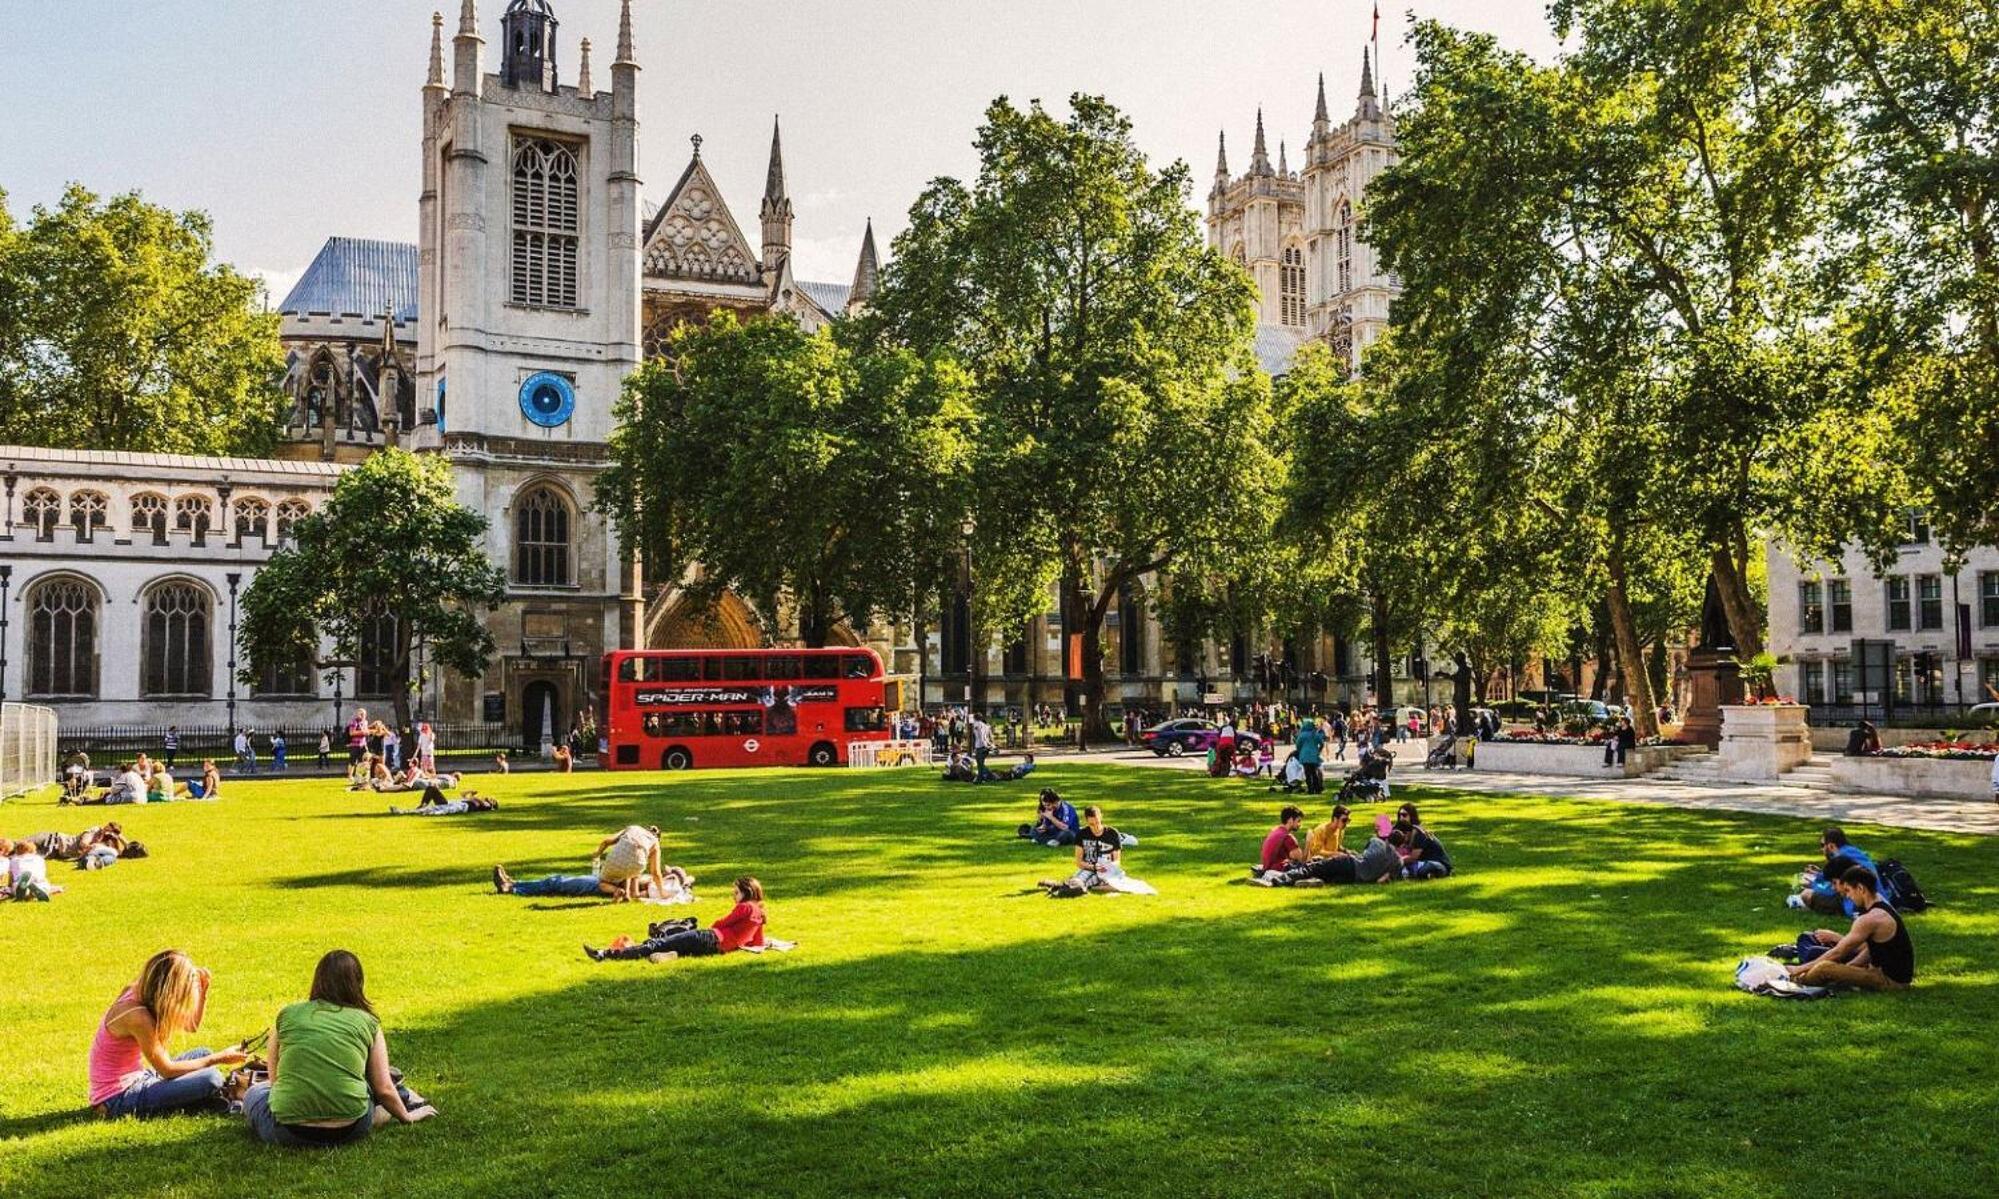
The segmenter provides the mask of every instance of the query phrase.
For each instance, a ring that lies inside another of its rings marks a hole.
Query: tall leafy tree
[[[628,530],[650,576],[689,580],[690,591],[713,598],[725,589],[750,597],[776,634],[785,609],[793,609],[805,644],[820,647],[841,622],[857,628],[920,608],[923,591],[960,543],[972,419],[964,372],[951,361],[889,346],[854,350],[830,328],[807,334],[787,317],[764,317],[743,324],[725,312],[706,324],[681,326],[665,354],[631,377],[619,402],[612,465],[598,481],[599,504]]]
[[[1199,574],[1259,549],[1280,467],[1270,450],[1268,384],[1254,363],[1252,285],[1243,272],[1204,244],[1183,163],[1155,170],[1134,142],[1129,120],[1102,97],[1076,95],[1065,120],[1033,104],[1022,110],[1003,97],[989,106],[976,139],[981,168],[973,183],[936,179],[915,205],[873,305],[877,333],[921,351],[955,353],[970,371],[979,425],[973,472],[979,591],[1025,599],[1050,574],[1057,575],[1064,633],[1081,637],[1081,682],[1070,691],[1095,729],[1104,729],[1101,632],[1108,610],[1127,582],[1170,568]],[[988,609],[998,623],[1028,614]]]
[[[58,447],[210,454],[267,452],[277,439],[285,406],[279,385],[283,368],[276,315],[257,309],[258,283],[213,259],[211,221],[200,212],[174,213],[128,193],[105,200],[73,185],[55,208],[36,208],[25,226],[13,229],[0,200],[0,367],[0,439]]]
[[[495,648],[482,614],[505,599],[505,577],[483,552],[486,516],[457,502],[447,460],[393,449],[377,452],[339,478],[328,501],[294,526],[292,543],[279,549],[255,575],[244,595],[240,636],[245,658],[242,680],[252,683],[265,667],[308,659],[321,670],[359,669],[367,646],[372,666],[386,674],[398,724],[409,721],[418,645],[425,646],[428,660],[468,676],[482,674]]]

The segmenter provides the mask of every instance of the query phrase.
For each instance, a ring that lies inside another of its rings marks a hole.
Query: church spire
[[[1314,118],[1315,124],[1330,122],[1326,97],[1324,72],[1320,72],[1318,76],[1317,97]]]
[[[1376,95],[1373,79],[1371,63],[1368,48],[1363,46],[1363,72],[1360,90],[1361,97],[1372,98]]]
[[[788,257],[792,246],[793,206],[786,193],[778,118],[774,115],[772,140],[766,187],[760,210],[763,248],[763,265],[766,272],[776,271],[782,260]]]
[[[580,45],[581,55],[577,86],[578,98],[588,99],[594,97],[594,89],[591,73],[590,53],[591,49],[590,38],[581,38]]]
[[[1257,112],[1256,130],[1250,171],[1251,175],[1270,175],[1272,171],[1267,150],[1262,111],[1260,105]]]
[[[1288,161],[1285,142],[1280,139],[1280,150],[1277,171],[1280,177],[1289,177]]]
[[[479,35],[476,10],[474,0],[462,0],[458,30],[453,40],[454,61],[452,86],[454,94],[477,96],[481,90],[481,55],[484,39]]]
[[[632,21],[630,0],[622,0],[616,60],[617,64],[636,65],[635,53],[632,30]]]
[[[456,37],[478,37],[476,9],[474,0],[461,0],[461,7],[459,25]]]
[[[1224,130],[1218,136],[1218,158],[1216,172],[1218,182],[1225,181],[1229,178],[1229,170],[1226,155],[1226,136]]]
[[[785,182],[781,151],[780,118],[774,114],[773,121],[773,132],[767,174],[765,198],[766,203],[785,199]]]
[[[442,89],[445,85],[442,30],[443,24],[442,12],[434,11],[432,21],[433,33],[430,51],[429,68],[426,84],[426,89]]]
[[[855,274],[848,298],[849,309],[870,302],[876,291],[879,270],[871,217],[866,227]]]

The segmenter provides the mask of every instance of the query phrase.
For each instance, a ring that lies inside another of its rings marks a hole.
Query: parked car
[[[1210,721],[1194,718],[1181,718],[1166,721],[1145,730],[1141,736],[1141,743],[1158,756],[1179,757],[1189,752],[1204,753],[1214,744],[1219,730],[1217,725]]]
[[[1585,720],[1593,724],[1601,724],[1606,723],[1624,714],[1623,709],[1612,707],[1600,701],[1590,700],[1571,700],[1558,705],[1558,715],[1563,720]]]
[[[1966,717],[1968,725],[1975,728],[1990,728],[1999,727],[1999,702],[1987,702],[1974,705],[1967,710]]]

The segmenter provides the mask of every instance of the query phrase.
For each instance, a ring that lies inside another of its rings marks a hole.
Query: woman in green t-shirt
[[[331,1146],[355,1142],[391,1119],[412,1124],[437,1114],[428,1102],[404,1087],[391,1068],[380,1024],[364,993],[362,966],[352,952],[335,949],[318,962],[308,1000],[287,1006],[278,1013],[269,1041],[270,1082],[251,1087],[243,1102],[250,1126],[265,1142],[288,1147]]]

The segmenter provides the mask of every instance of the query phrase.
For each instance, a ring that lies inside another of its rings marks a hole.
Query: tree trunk
[[[1105,713],[1106,686],[1101,653],[1101,629],[1104,611],[1094,603],[1087,588],[1087,574],[1081,566],[1072,563],[1065,567],[1061,584],[1063,632],[1061,647],[1066,705],[1081,717],[1085,739],[1108,740],[1112,735]],[[1081,678],[1075,678],[1070,668],[1071,636],[1081,635]]]
[[[1626,566],[1621,548],[1613,545],[1608,562],[1610,579],[1607,600],[1611,629],[1617,648],[1617,658],[1627,702],[1631,709],[1634,729],[1641,739],[1658,735],[1659,730],[1656,710],[1628,595]]]
[[[1370,629],[1372,662],[1376,707],[1387,708],[1394,706],[1392,687],[1393,679],[1392,651],[1388,625],[1389,615],[1386,600],[1378,594],[1370,595]]]
[[[395,624],[396,664],[391,689],[392,706],[396,729],[399,733],[403,728],[411,726],[411,698],[410,675],[412,663],[413,636],[409,621],[398,619]]]
[[[1607,614],[1600,605],[1594,615],[1595,667],[1588,698],[1601,701],[1605,699],[1608,680],[1611,672],[1611,652],[1613,636]]]
[[[1735,645],[1738,660],[1746,660],[1763,651],[1762,618],[1743,572],[1728,547],[1717,547],[1711,551],[1710,563]]]

